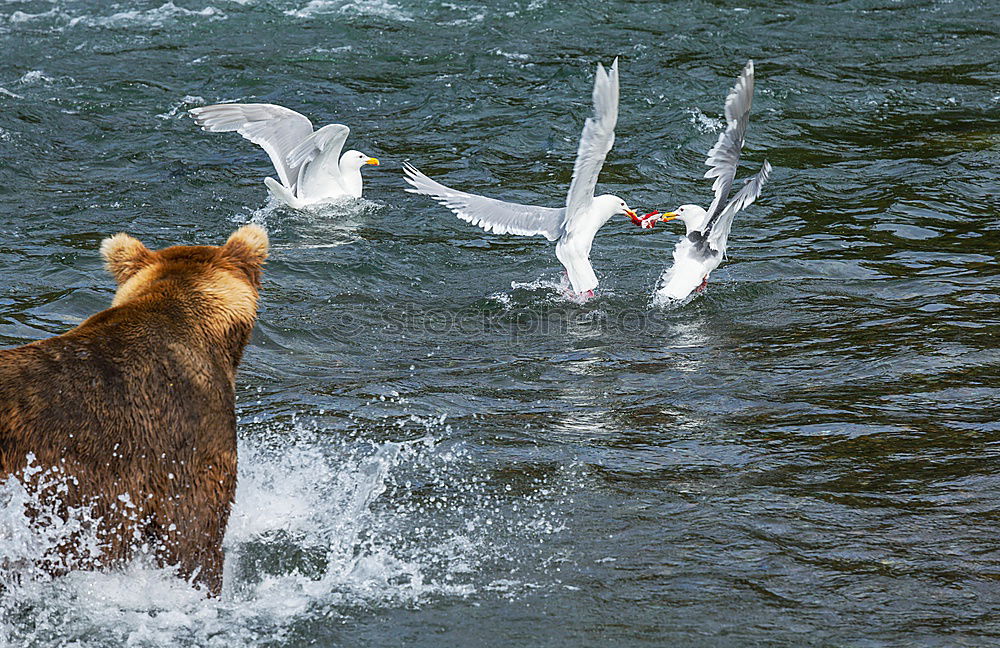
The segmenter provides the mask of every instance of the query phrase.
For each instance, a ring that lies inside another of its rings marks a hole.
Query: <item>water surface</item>
[[[108,304],[114,291],[97,254],[100,239],[123,229],[151,245],[222,242],[241,222],[262,222],[272,237],[259,321],[239,376],[240,487],[228,534],[226,593],[215,602],[149,566],[15,585],[0,595],[0,642],[15,646],[646,646],[985,646],[1000,641],[998,309],[1000,61],[995,6],[985,0],[861,0],[769,3],[512,0],[476,3],[409,0],[217,0],[137,1],[7,0],[0,7],[0,341],[11,347],[62,332]],[[601,294],[583,306],[563,299],[552,245],[541,239],[488,235],[402,187],[403,160],[455,187],[555,207],[564,197],[597,63],[621,59],[621,111],[616,143],[598,185],[643,210],[711,201],[703,160],[721,128],[722,101],[747,58],[756,61],[757,91],[744,159],[748,174],[768,159],[776,169],[760,201],[736,219],[728,256],[703,295],[674,309],[649,307],[679,228],[641,231],[620,218],[603,227],[593,249]],[[273,172],[263,151],[235,135],[202,133],[185,110],[217,101],[274,102],[353,130],[348,144],[382,160],[380,169],[366,169],[366,198],[305,213],[271,205],[261,180]],[[10,534],[20,521],[7,485],[0,554],[29,551]]]

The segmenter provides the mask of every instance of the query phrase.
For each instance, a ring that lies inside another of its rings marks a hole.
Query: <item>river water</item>
[[[3,0],[0,14],[0,345],[13,346],[59,333],[108,305],[114,290],[96,252],[101,238],[123,229],[151,245],[219,243],[241,223],[262,222],[272,237],[259,321],[238,377],[240,484],[228,533],[225,595],[212,602],[168,573],[138,562],[121,571],[9,582],[0,595],[0,645],[21,646],[985,646],[1000,643],[1000,372],[997,257],[1000,144],[1000,28],[989,0],[848,0],[832,2],[680,2],[516,0],[213,0],[139,1]],[[563,200],[597,62],[621,57],[621,117],[599,187],[644,210],[711,201],[702,160],[719,133],[723,99],[748,58],[756,62],[757,89],[744,159],[747,174],[769,159],[775,170],[758,203],[736,218],[728,257],[702,295],[679,307],[652,307],[650,298],[681,228],[676,222],[644,232],[619,217],[602,228],[593,247],[600,295],[583,305],[564,299],[552,246],[541,239],[485,234],[425,198],[404,193],[400,169],[404,160],[458,188],[555,207]],[[350,144],[383,162],[365,169],[366,198],[299,213],[270,203],[261,179],[273,173],[263,151],[233,134],[203,133],[184,112],[217,101],[273,102],[352,129]],[[6,484],[0,518],[0,556],[26,557],[44,541],[25,537],[16,484]]]

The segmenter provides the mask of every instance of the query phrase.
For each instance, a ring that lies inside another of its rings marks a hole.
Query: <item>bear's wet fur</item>
[[[36,525],[46,519],[38,510],[56,510],[63,519],[74,509],[89,509],[95,528],[79,530],[37,561],[52,574],[72,569],[105,567],[126,562],[138,551],[152,555],[159,566],[176,566],[179,574],[218,595],[222,587],[223,538],[235,493],[237,473],[235,373],[255,322],[262,269],[269,248],[265,230],[252,224],[235,231],[223,246],[176,246],[154,251],[124,233],[102,241],[101,252],[118,285],[112,305],[64,334],[0,352],[0,482],[13,475],[33,492],[39,507],[34,513]],[[74,541],[84,533],[97,534],[98,551],[88,551]]]

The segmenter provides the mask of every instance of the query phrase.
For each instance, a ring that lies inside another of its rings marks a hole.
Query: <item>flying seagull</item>
[[[409,164],[404,165],[406,180],[411,186],[407,191],[429,196],[450,209],[461,219],[498,234],[541,235],[556,243],[556,256],[565,268],[574,293],[583,298],[592,297],[599,283],[588,258],[597,230],[615,214],[625,214],[636,219],[635,214],[622,199],[612,195],[594,196],[595,185],[606,157],[614,142],[614,129],[617,121],[619,97],[618,62],[616,58],[608,72],[598,63],[593,92],[594,116],[586,120],[581,137],[565,207],[552,208],[511,203],[451,189],[431,179]]]
[[[379,165],[379,160],[355,150],[341,151],[350,131],[346,125],[331,124],[314,131],[310,119],[295,111],[275,104],[246,104],[230,103],[194,108],[189,111],[197,124],[207,131],[216,132],[236,131],[246,139],[261,146],[268,154],[280,179],[280,184],[272,178],[265,178],[264,182],[274,196],[289,206],[296,209],[343,197],[361,198],[363,185],[360,168],[365,165]]]
[[[705,174],[705,178],[715,178],[713,186],[715,197],[707,211],[698,205],[686,204],[662,215],[659,221],[681,220],[686,226],[686,236],[680,239],[673,252],[674,263],[662,276],[655,297],[661,300],[682,300],[695,291],[704,290],[710,274],[721,262],[725,256],[727,242],[735,215],[756,200],[771,171],[770,165],[766,160],[757,174],[751,177],[730,197],[749,119],[754,87],[754,65],[749,60],[725,103],[726,128],[709,152],[705,164],[711,167]],[[648,228],[657,222],[652,218],[659,212],[652,212],[639,220],[640,225]]]

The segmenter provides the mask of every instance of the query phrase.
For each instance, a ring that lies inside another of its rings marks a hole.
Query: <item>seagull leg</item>
[[[708,275],[706,275],[703,279],[702,283],[695,289],[695,292],[701,293],[700,292],[704,291],[707,286]]]
[[[572,295],[574,294],[569,277],[568,271],[564,270],[562,276],[560,283],[560,288],[565,294]]]

